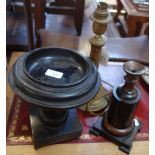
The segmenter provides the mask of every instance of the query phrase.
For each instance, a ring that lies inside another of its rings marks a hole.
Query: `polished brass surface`
[[[107,28],[107,23],[109,23],[112,19],[112,18],[108,10],[108,6],[107,3],[103,2],[99,2],[95,11],[90,16],[90,18],[93,22],[92,29],[95,34],[94,36],[90,37],[89,41],[91,45],[90,59],[93,61],[96,66],[97,67],[98,67],[100,62],[101,56],[102,47],[104,46],[106,42],[106,37],[102,34],[104,34]],[[94,99],[85,105],[79,108],[82,110],[90,113],[91,114],[96,115],[96,111],[100,113],[97,114],[101,115],[106,112],[109,106],[109,104],[105,96],[109,93],[102,87],[101,87],[99,92]],[[104,56],[107,57],[107,54],[105,50],[104,52]],[[102,111],[100,112],[98,111]]]
[[[101,86],[99,91],[95,97],[90,101],[86,104],[78,108],[81,110],[89,113],[93,115],[99,115],[104,112],[106,112],[107,109],[109,105],[108,99],[109,101],[109,97],[108,96],[110,92],[111,94],[111,92],[104,90],[106,89],[102,86]],[[95,112],[99,111],[102,110],[102,112],[98,113]]]
[[[102,34],[104,34],[107,28],[107,23],[111,22],[112,20],[112,18],[108,10],[108,6],[107,3],[103,2],[99,2],[95,11],[95,12],[90,15],[90,19],[93,21],[93,25],[92,27],[93,31],[95,34],[94,36],[89,39],[91,45],[91,49],[90,56],[91,60],[95,63],[96,67],[98,67],[100,61],[102,48],[105,45],[106,41],[106,37]]]

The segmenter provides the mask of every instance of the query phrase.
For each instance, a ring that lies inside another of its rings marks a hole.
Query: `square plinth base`
[[[73,109],[69,110],[69,112],[68,117],[64,126],[60,129],[56,131],[49,127],[44,125],[39,116],[39,108],[30,106],[30,121],[32,130],[32,134],[34,143],[35,150],[36,149],[40,147],[44,146],[61,142],[76,138],[77,138],[81,135],[82,129],[82,127],[79,119],[77,115],[76,109]]]
[[[137,132],[141,129],[142,125],[142,122],[140,120],[136,119],[134,119],[135,125],[135,126],[133,130],[129,135],[125,136],[120,136],[122,137],[115,136],[111,134],[103,128],[102,124],[103,124],[102,120],[104,120],[103,116],[102,118],[100,118],[90,130],[90,133],[95,134],[93,135],[99,136],[99,135],[104,137],[110,140],[119,146],[119,149],[124,152],[128,154],[129,154],[132,147],[132,143]]]

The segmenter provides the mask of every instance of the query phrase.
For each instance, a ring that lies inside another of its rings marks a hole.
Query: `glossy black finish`
[[[43,49],[38,49],[31,52],[23,55],[17,60],[10,73],[9,80],[10,85],[16,93],[18,95],[23,99],[31,103],[42,107],[49,108],[59,109],[70,108],[76,107],[82,105],[90,100],[95,96],[99,89],[101,84],[100,76],[95,66],[90,59],[84,57],[73,51],[68,49],[58,48],[41,48]],[[51,77],[46,76],[47,79],[45,79],[45,75],[41,76],[43,72],[38,69],[42,66],[44,69],[45,67],[44,71],[51,68],[58,68],[64,70],[64,74],[65,76],[60,79],[56,79]],[[74,73],[73,68],[68,70],[63,68],[66,66],[64,65],[66,61],[67,66],[76,66],[77,73]],[[44,61],[44,59],[48,59],[50,61]],[[35,71],[38,74],[34,74],[34,69]],[[59,59],[63,62],[59,63]],[[75,80],[73,77],[76,75]],[[68,77],[69,81],[65,78]],[[36,79],[36,75],[39,75]]]
[[[65,109],[63,110],[50,109],[46,108],[40,108],[40,112],[38,113],[38,117],[40,117],[40,118],[44,124],[50,127],[57,128],[59,128],[64,125],[68,117],[69,111]]]
[[[140,100],[141,96],[141,95],[140,91],[136,88],[135,89],[137,93],[136,98],[135,98],[131,100],[124,100],[121,98],[119,96],[117,92],[118,88],[114,88],[113,90],[112,97],[109,110],[107,119],[111,126],[112,126],[118,129],[125,129],[131,126],[132,125],[132,121],[134,117],[136,109]]]
[[[34,143],[35,148],[38,148],[42,146],[57,143],[71,139],[79,137],[82,131],[82,127],[76,113],[75,109],[71,110],[68,108],[72,108],[80,106],[86,103],[92,99],[98,92],[100,88],[101,84],[100,76],[95,66],[89,58],[84,57],[76,52],[69,49],[59,48],[40,48],[25,54],[18,58],[11,71],[9,75],[9,81],[10,85],[17,95],[26,101],[30,103],[30,118],[31,122],[32,132]],[[48,70],[51,72],[47,74]]]
[[[33,80],[41,84],[49,86],[56,87],[72,86],[81,82],[88,76],[89,69],[90,69],[88,65],[87,59],[76,53],[70,50],[63,49],[63,50],[59,48],[53,48],[49,49],[43,49],[32,52],[25,57],[24,66],[24,70],[27,76],[28,76]],[[63,75],[61,79],[45,75],[45,73],[48,69],[57,71],[63,73]]]
[[[43,146],[57,143],[65,141],[79,137],[82,131],[82,127],[79,119],[76,112],[76,109],[72,109],[68,111],[68,116],[66,121],[62,125],[58,127],[54,126],[49,126],[45,125],[45,124],[40,117],[38,117],[40,114],[40,110],[42,110],[38,107],[31,106],[30,109],[30,119],[32,130],[35,150]]]

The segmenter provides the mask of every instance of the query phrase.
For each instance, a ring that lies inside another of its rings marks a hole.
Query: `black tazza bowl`
[[[69,49],[52,47],[50,48],[39,48],[24,54],[18,58],[16,62],[12,68],[9,75],[9,81],[10,85],[17,95],[28,102],[38,106],[57,109],[71,108],[76,107],[82,105],[92,99],[97,93],[100,87],[101,83],[100,76],[95,66],[90,59],[85,57],[81,55],[75,51]]]

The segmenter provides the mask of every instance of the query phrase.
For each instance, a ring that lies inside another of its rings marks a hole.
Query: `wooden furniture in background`
[[[70,15],[74,16],[75,28],[76,26],[77,34],[81,36],[83,18],[84,14],[84,5],[85,1],[83,0],[77,0],[74,2],[71,0],[67,0],[63,1],[57,0],[55,2],[51,2],[49,7],[46,7],[46,0],[35,0],[34,3],[35,24],[35,35],[33,34],[32,13],[31,0],[24,0],[24,7],[26,19],[27,27],[28,31],[29,49],[33,49],[35,47],[34,42],[34,38],[35,36],[37,40],[36,43],[36,47],[39,47],[40,45],[40,39],[38,34],[38,30],[41,28],[45,28],[45,13],[60,14]]]
[[[28,45],[27,30],[26,26],[25,15],[22,13],[17,11],[16,7],[15,10],[16,11],[7,11],[6,20],[6,35],[7,39],[6,43],[7,47],[7,53],[9,54],[13,51],[27,51],[28,49]],[[74,20],[73,16],[60,15],[56,15],[46,14],[46,29],[47,29],[52,32],[54,32],[72,35],[74,36],[76,33],[76,31],[74,25]],[[92,29],[92,24],[90,20],[89,19],[89,15],[95,10],[96,6],[96,1],[92,0],[92,2],[90,6],[85,9],[85,13],[83,23],[81,36],[85,36],[89,37],[93,34]],[[106,36],[111,38],[120,37],[120,35],[116,28],[114,24],[114,22],[113,22],[109,24],[107,28],[107,32],[105,34]],[[24,8],[22,8],[22,11],[24,11]]]
[[[107,42],[105,48],[108,54],[111,61],[122,61],[133,60],[138,61],[144,64],[148,64],[149,62],[149,39],[147,35],[145,35],[141,36],[128,38],[107,38]],[[69,48],[76,50],[80,51],[78,52],[82,52],[84,51],[86,56],[89,56],[90,54],[91,45],[89,42],[88,37],[83,37],[73,36],[62,34],[50,32],[46,30],[40,30],[40,35],[42,39],[42,47],[46,47],[55,46]]]
[[[127,24],[128,30],[127,36],[130,37],[136,36],[139,35],[142,27],[143,22],[144,23],[148,23],[149,21],[149,12],[143,11],[138,11],[131,1],[129,0],[117,0],[117,13],[115,17],[115,21],[119,20],[118,19],[118,17],[122,9],[124,9],[126,11],[125,18]]]
[[[62,0],[64,1],[60,0],[55,0],[55,2],[51,2],[49,7],[48,10],[45,6],[45,10],[47,13],[54,14],[62,14],[67,15],[74,16],[74,22],[77,33],[77,35],[81,35],[82,27],[84,12],[84,8],[85,0]]]
[[[27,27],[29,39],[29,49],[34,49],[32,48],[38,47],[45,46],[43,47],[50,46],[56,46],[70,48],[75,49],[80,51],[81,50],[85,51],[87,54],[87,56],[89,56],[90,48],[90,44],[87,37],[83,37],[73,36],[55,33],[42,29],[44,26],[43,22],[45,18],[44,17],[43,10],[40,10],[41,6],[43,5],[42,1],[39,0],[36,7],[38,13],[35,19],[35,32],[37,40],[36,45],[35,44],[32,28],[32,19],[31,15],[30,10],[29,11],[30,5],[29,0],[24,0],[25,4],[25,11],[27,22]],[[116,61],[137,60],[142,63],[147,64],[149,63],[149,41],[148,36],[139,36],[141,37],[125,38],[107,38],[107,40],[106,49],[109,55],[110,59],[111,60]]]
[[[40,6],[43,11],[49,14],[63,15],[67,15],[75,17],[74,18],[75,27],[77,32],[77,35],[81,35],[83,19],[84,14],[84,10],[85,0],[30,0],[32,1],[27,0],[30,2],[28,3],[32,3],[32,7],[35,11],[35,6],[36,4],[39,8],[39,4],[42,3],[42,6]],[[24,0],[15,0],[12,2],[13,7],[18,11],[23,12],[23,6],[22,4]]]

